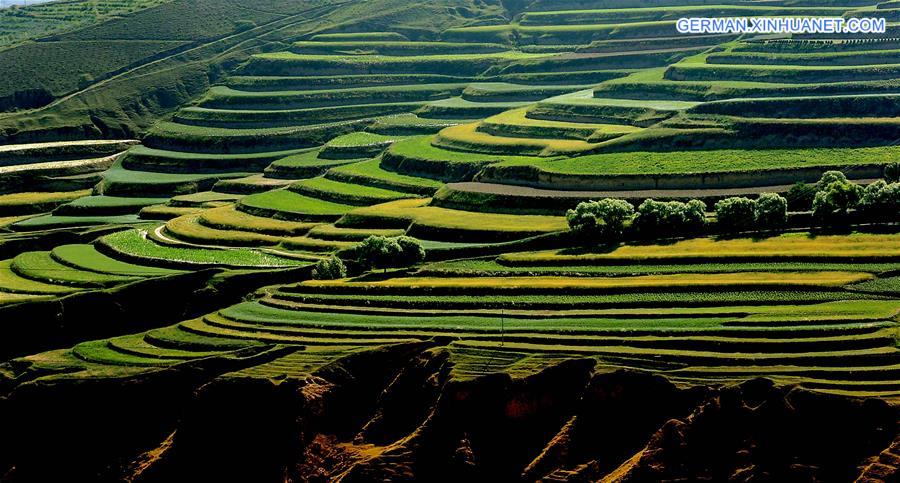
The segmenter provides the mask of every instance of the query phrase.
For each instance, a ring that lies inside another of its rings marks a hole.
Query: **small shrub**
[[[313,270],[312,275],[313,278],[319,280],[332,280],[346,278],[347,274],[347,270],[345,265],[341,259],[335,256],[319,261]]]
[[[256,23],[250,20],[239,20],[234,23],[236,32],[242,32],[250,30],[257,27]]]
[[[620,239],[624,231],[625,224],[634,217],[634,209],[631,204],[623,200],[607,198],[599,201],[591,201],[579,203],[575,209],[567,211],[567,219],[570,229],[586,241],[599,241],[606,242]]]
[[[775,229],[784,227],[787,223],[787,215],[788,203],[786,198],[776,193],[762,193],[757,199],[754,204],[754,215],[757,226],[761,229]]]
[[[785,197],[786,198],[789,210],[797,212],[810,211],[812,207],[812,203],[817,191],[815,186],[802,182],[798,182],[789,190]]]
[[[755,217],[755,205],[754,201],[744,197],[732,197],[720,201],[716,203],[715,208],[718,226],[725,232],[733,232],[754,229]]]

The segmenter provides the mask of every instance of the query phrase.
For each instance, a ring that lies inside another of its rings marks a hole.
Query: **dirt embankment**
[[[21,386],[1,400],[0,412],[14,431],[5,433],[0,467],[10,481],[51,481],[64,475],[71,481],[295,481],[665,481],[854,481],[863,474],[870,481],[896,480],[897,411],[885,402],[826,396],[757,379],[731,388],[677,387],[664,378],[629,371],[599,372],[590,360],[568,360],[520,380],[498,373],[461,381],[452,376],[453,361],[442,342],[420,342],[390,346],[350,356],[305,376],[268,379],[235,373],[219,376],[197,369],[126,384],[107,385],[104,391],[65,383]],[[87,393],[98,406],[82,414],[53,411],[53,407],[69,408],[74,400],[89,408]]]

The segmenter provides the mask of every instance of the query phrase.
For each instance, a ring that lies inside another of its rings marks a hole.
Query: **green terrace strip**
[[[492,53],[507,51],[508,47],[498,44],[461,43],[443,42],[423,42],[372,40],[334,41],[303,41],[292,43],[291,51],[298,54],[323,55],[374,55],[397,56],[407,55],[413,56],[452,54],[469,54]]]
[[[292,179],[311,178],[321,175],[331,168],[361,161],[363,159],[327,159],[319,157],[321,150],[314,150],[298,154],[285,157],[272,162],[265,170],[265,176],[272,178],[285,179]]]
[[[111,216],[133,214],[138,212],[142,207],[166,202],[167,198],[115,197],[117,196],[86,196],[60,206],[53,211],[53,215],[66,216]]]
[[[431,137],[423,136],[408,139],[395,143],[386,150],[382,159],[382,166],[388,169],[402,174],[434,179],[447,182],[470,179],[484,167],[501,161],[520,164],[532,164],[539,160],[533,157],[474,153],[447,150],[432,145]]]
[[[337,89],[302,91],[268,91],[264,92],[248,91],[240,91],[222,86],[213,87],[200,103],[201,107],[221,109],[292,109],[322,107],[338,105],[352,105],[433,100],[445,98],[460,94],[467,84],[415,84],[408,85],[365,87],[346,89]]]
[[[99,239],[96,246],[102,252],[115,258],[134,263],[147,264],[156,266],[185,268],[194,267],[259,268],[286,268],[306,265],[310,262],[295,260],[250,249],[222,249],[163,246],[147,238],[147,232],[140,230],[130,230],[105,236]]]
[[[9,267],[18,275],[24,278],[50,284],[67,285],[78,287],[97,288],[113,286],[121,283],[138,280],[134,277],[104,274],[79,270],[65,265],[57,261],[52,257],[50,252],[26,252],[15,257]]]
[[[641,79],[625,78],[620,81],[607,82],[595,88],[595,95],[602,97],[637,97],[652,96],[661,98],[690,101],[706,101],[739,98],[779,97],[846,94],[893,93],[900,92],[900,80],[894,79],[867,81],[849,81],[817,84],[813,83],[800,83],[794,84],[770,82],[732,81],[682,81],[664,80],[661,75],[654,79]]]
[[[894,79],[900,76],[900,64],[863,65],[855,66],[801,66],[735,65],[679,64],[668,67],[665,74],[666,79],[678,81],[742,81],[792,83],[800,84],[854,81],[864,81]]]
[[[307,148],[320,145],[335,135],[354,131],[359,122],[346,122],[284,128],[250,129],[231,129],[185,125],[168,122],[158,122],[144,140],[147,145],[155,148],[195,152],[216,152],[221,154],[240,153],[245,152],[249,153]]]
[[[554,96],[584,89],[591,87],[590,85],[526,85],[507,83],[472,83],[467,86],[462,93],[462,98],[472,101],[498,101],[502,102],[519,101],[535,101]]]
[[[425,266],[417,271],[417,275],[430,277],[489,276],[518,276],[533,275],[574,276],[606,276],[684,273],[719,273],[749,271],[797,272],[802,271],[862,271],[870,273],[882,273],[900,270],[900,263],[857,263],[797,262],[756,262],[736,263],[732,262],[710,263],[680,263],[676,260],[670,264],[649,264],[636,261],[632,264],[595,264],[575,265],[575,260],[566,260],[557,264],[553,261],[548,261],[544,264],[522,263],[520,258],[504,258],[502,263],[494,259],[467,259],[433,263]],[[880,280],[859,284],[852,287],[862,290],[870,284],[879,284]]]
[[[356,209],[348,213],[339,221],[338,226],[355,227],[409,227],[408,234],[425,240],[476,242],[491,242],[515,240],[541,234],[568,230],[567,223],[563,217],[531,215],[508,215],[472,212],[427,206],[428,199],[410,199],[397,201]]]
[[[401,294],[413,292],[428,293],[501,293],[505,291],[512,293],[550,293],[555,292],[576,293],[609,292],[643,290],[651,291],[668,290],[675,292],[701,288],[726,290],[730,288],[762,289],[824,287],[835,287],[871,279],[873,275],[857,272],[783,272],[779,273],[759,272],[734,273],[651,275],[646,276],[605,278],[596,277],[579,278],[543,276],[527,277],[484,277],[470,278],[414,277],[368,282],[344,281],[326,281],[304,282],[297,289],[328,289],[334,292],[356,289],[362,292]]]
[[[802,233],[794,233],[759,239],[729,239],[699,238],[680,241],[667,245],[623,245],[606,252],[569,253],[565,251],[550,251],[504,254],[497,258],[500,263],[506,265],[584,265],[626,263],[654,263],[665,261],[675,263],[716,262],[767,261],[794,262],[830,261],[849,263],[859,262],[870,263],[897,262],[900,258],[900,236],[858,233],[850,235],[830,235],[818,236]]]
[[[240,200],[237,205],[239,210],[252,215],[290,221],[334,221],[354,208],[350,205],[328,201],[308,196],[289,190],[276,190],[248,196]]]
[[[868,65],[883,64],[896,64],[900,56],[900,50],[871,50],[867,51],[833,52],[793,53],[756,53],[750,52],[728,53],[712,53],[706,57],[706,63],[711,64],[760,65],[789,65],[812,66]]]
[[[379,134],[390,135],[405,136],[427,134],[433,134],[444,128],[466,122],[461,120],[443,119],[435,119],[421,118],[411,113],[406,113],[380,118],[366,128],[367,131]]]
[[[866,148],[835,148],[769,149],[742,150],[732,149],[703,150],[701,155],[694,151],[632,152],[594,154],[565,159],[503,158],[502,162],[488,170],[491,179],[514,178],[520,167],[534,166],[530,170],[551,174],[570,174],[584,189],[595,184],[600,186],[603,178],[611,176],[642,176],[645,180],[649,176],[672,179],[670,186],[659,183],[642,183],[639,179],[629,180],[628,186],[632,189],[674,189],[704,187],[701,183],[693,184],[689,177],[679,183],[679,175],[705,175],[709,173],[747,173],[749,177],[743,186],[778,184],[784,177],[786,184],[801,180],[816,181],[826,169],[842,170],[855,166],[875,166],[874,171],[880,172],[883,166],[900,153],[900,148],[892,146]],[[822,168],[811,176],[799,173],[776,177],[779,170],[792,170],[813,167]],[[557,190],[566,181],[559,176]],[[707,187],[716,187],[710,179]]]
[[[385,307],[404,310],[410,309],[429,310],[472,310],[485,309],[504,310],[521,309],[557,311],[570,310],[633,308],[690,307],[717,307],[783,304],[808,304],[834,301],[879,299],[880,296],[838,291],[762,291],[748,291],[680,292],[676,293],[654,292],[596,295],[562,295],[552,294],[530,295],[471,295],[418,295],[412,298],[408,294],[398,295],[382,295],[370,293],[351,294],[305,293],[300,294],[280,293],[276,298],[290,302],[328,306],[330,311],[337,306],[362,307]]]
[[[236,171],[242,172],[257,169],[263,169],[274,161],[292,156],[311,152],[307,149],[241,154],[217,154],[171,151],[149,148],[145,146],[137,146],[129,151],[122,161],[122,167],[131,170],[167,173],[183,173],[188,174]]]
[[[0,261],[0,292],[7,293],[25,295],[52,295],[56,296],[69,294],[78,290],[76,287],[50,283],[31,279],[21,276],[12,268],[13,260]]]
[[[374,187],[342,182],[326,178],[312,178],[291,185],[290,190],[311,197],[348,205],[366,206],[406,198],[410,198],[415,196],[405,193]]]
[[[373,157],[378,155],[387,147],[398,140],[403,138],[396,136],[391,136],[366,132],[358,132],[339,136],[329,141],[322,149],[319,155],[324,158],[355,159]]]
[[[144,265],[135,265],[117,260],[101,253],[93,245],[77,244],[56,246],[51,252],[52,258],[61,264],[83,271],[129,277],[165,276],[184,273],[176,270]]]
[[[639,130],[640,128],[634,126],[614,124],[598,124],[537,119],[529,118],[529,108],[522,108],[508,111],[486,119],[479,124],[477,130],[493,135],[532,138],[553,138],[600,141],[606,140]]]
[[[478,119],[497,114],[506,110],[525,106],[530,103],[526,101],[504,102],[474,102],[459,97],[429,102],[415,112],[418,116],[428,118],[461,119]]]
[[[198,223],[211,228],[222,230],[233,230],[280,236],[296,236],[303,235],[316,225],[312,223],[301,223],[256,216],[239,211],[233,206],[225,206],[206,210],[199,215]]]
[[[369,186],[406,193],[429,196],[442,186],[440,182],[431,179],[404,175],[385,169],[380,158],[343,165],[329,169],[325,175],[326,178],[365,186]]]
[[[570,10],[551,11],[543,12],[539,11],[527,12],[522,15],[521,24],[526,25],[594,24],[670,20],[685,17],[715,17],[780,16],[840,16],[850,9],[845,7],[787,7],[763,5],[679,5],[660,7]]]
[[[550,156],[573,155],[594,149],[597,145],[580,140],[509,137],[490,134],[479,131],[479,123],[471,123],[446,128],[436,135],[432,141],[434,146],[451,150],[485,153],[538,156],[546,157]]]
[[[237,109],[212,109],[197,107],[189,107],[181,110],[174,116],[174,120],[182,124],[198,126],[229,128],[267,128],[305,125],[310,126],[319,124],[346,121],[363,118],[373,118],[412,111],[424,106],[428,102],[427,101],[394,102],[371,104],[330,106],[305,109],[269,109],[259,110]]]
[[[748,117],[776,118],[843,118],[864,117],[868,118],[879,117],[890,118],[900,116],[900,94],[864,94],[862,95],[772,98],[738,99],[709,102],[693,107],[687,112],[701,114],[717,114]]]
[[[146,223],[135,214],[133,215],[103,216],[63,216],[47,215],[34,217],[18,221],[9,227],[15,231],[30,231],[51,230],[65,228],[112,225],[126,225]]]
[[[251,60],[242,70],[243,74],[256,75],[264,71],[267,75],[312,75],[375,74],[389,74],[415,72],[427,74],[474,75],[479,74],[496,65],[516,60],[542,57],[546,54],[530,54],[512,51],[496,53],[428,55],[412,56],[361,55],[357,56],[303,55],[288,52],[279,52],[254,55]]]
[[[233,171],[214,173],[189,173],[145,171],[140,169],[127,169],[118,163],[103,174],[103,180],[99,187],[103,194],[108,196],[139,197],[156,197],[169,196],[209,190],[216,182],[223,179],[244,177],[254,173],[249,172]]]
[[[46,212],[50,211],[60,205],[91,194],[91,190],[80,190],[68,192],[29,192],[15,193],[0,195],[0,216],[12,214],[28,214]]]
[[[617,39],[634,39],[658,37],[673,37],[678,36],[674,21],[654,21],[646,22],[572,25],[544,25],[536,26],[511,24],[454,28],[446,30],[442,35],[442,39],[449,41],[484,42],[502,42],[515,39],[521,44],[587,44],[594,41]]]
[[[235,75],[224,80],[223,85],[238,91],[257,91],[261,92],[270,91],[290,91],[340,89],[359,89],[368,87],[385,86],[397,86],[427,84],[462,84],[472,81],[473,77],[452,75],[409,73],[398,73],[396,74],[355,74],[339,76],[305,76],[289,75],[283,76],[271,75],[249,76]]]

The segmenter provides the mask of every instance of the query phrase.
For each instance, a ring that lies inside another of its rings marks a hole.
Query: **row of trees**
[[[789,208],[801,197],[808,198],[804,211],[812,211],[814,220],[822,227],[841,227],[856,221],[894,222],[900,218],[900,163],[894,163],[885,170],[885,180],[880,180],[864,188],[850,181],[840,171],[829,171],[814,185],[797,184],[786,197],[775,193],[762,193],[757,198],[731,197],[717,202],[714,207],[717,229],[722,232],[763,231],[783,229],[787,224]],[[708,222],[706,217],[707,205],[699,199],[687,202],[646,200],[636,209],[624,199],[609,199],[580,203],[575,209],[567,211],[567,220],[571,230],[587,239],[613,241],[621,238],[628,229],[637,237],[652,238],[689,235],[703,231]]]

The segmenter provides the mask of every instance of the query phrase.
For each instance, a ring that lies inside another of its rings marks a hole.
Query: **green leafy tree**
[[[319,261],[314,268],[312,274],[312,278],[319,280],[330,280],[346,278],[347,274],[347,270],[345,265],[341,259],[333,255],[331,257]]]
[[[900,220],[900,183],[895,182],[889,184],[882,180],[878,180],[865,188],[860,199],[858,207],[865,218],[874,221],[887,221],[891,222]]]
[[[403,265],[414,265],[420,263],[425,260],[426,252],[424,248],[419,241],[411,237],[401,236],[396,239],[397,242],[401,249],[401,254]]]
[[[706,204],[699,200],[695,200],[685,203],[675,201],[663,202],[647,199],[639,206],[633,222],[633,227],[638,234],[645,237],[658,237],[696,232],[704,227]]]
[[[760,229],[776,229],[784,227],[787,223],[787,217],[788,203],[786,198],[776,193],[763,193],[755,200],[754,207],[755,222]]]
[[[816,186],[802,182],[798,182],[789,190],[785,197],[790,211],[801,212],[809,211],[812,207],[812,203],[817,191]]]
[[[423,261],[425,257],[425,250],[417,240],[407,237],[391,238],[380,236],[370,236],[359,245],[356,250],[357,260],[360,265],[368,269],[399,267],[410,266]]]
[[[848,181],[845,175],[840,171],[826,171],[823,175],[818,183],[818,187],[820,191],[825,189],[829,184],[836,182],[846,182]]]
[[[755,228],[755,205],[754,201],[744,197],[732,197],[716,202],[715,209],[717,217],[717,223],[721,230],[727,232],[733,232],[749,230]]]
[[[570,229],[586,241],[595,241],[606,242],[618,240],[622,237],[626,223],[634,217],[634,207],[624,200],[607,198],[599,201],[591,201],[579,203],[575,209],[567,211],[567,219]]]
[[[370,236],[363,241],[356,249],[357,260],[360,265],[368,269],[380,268],[384,269],[395,266],[402,253],[402,249],[395,239],[388,238],[383,236]]]
[[[814,217],[821,225],[835,227],[847,225],[850,221],[850,213],[859,203],[863,190],[859,185],[845,181],[834,181],[824,186],[815,196],[812,208]]]
[[[686,203],[685,207],[683,224],[684,224],[684,233],[696,233],[702,231],[705,227],[707,222],[706,217],[706,213],[707,207],[706,203],[700,200],[694,199]]]

